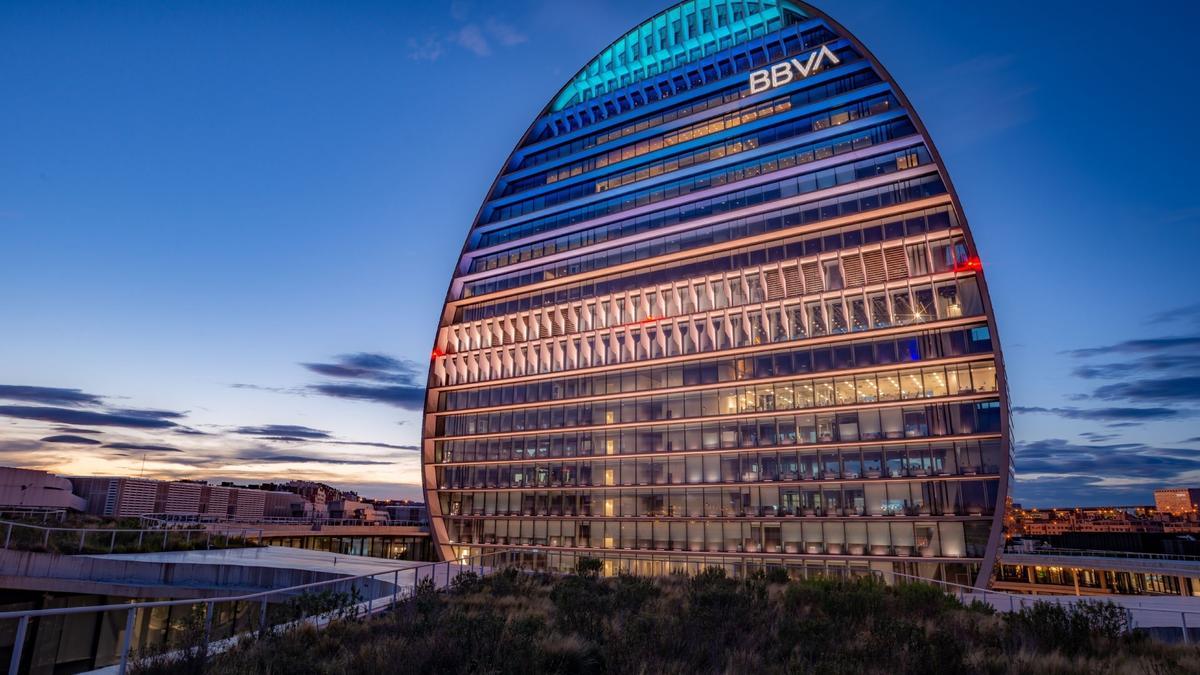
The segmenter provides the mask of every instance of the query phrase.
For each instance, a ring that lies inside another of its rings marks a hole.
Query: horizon
[[[104,6],[11,2],[0,8],[0,78],[15,102],[0,138],[0,228],[7,244],[0,271],[7,328],[0,336],[0,463],[70,475],[125,475],[235,483],[313,480],[376,499],[423,499],[418,451],[428,357],[450,275],[476,211],[514,142],[572,73],[612,39],[651,14],[645,3],[618,0],[586,7],[532,0],[495,7],[463,2],[412,7],[369,2],[343,6],[202,4]],[[913,101],[953,177],[984,259],[1013,401],[1016,475],[1012,500],[1030,509],[1153,504],[1153,489],[1200,486],[1200,312],[1191,260],[1200,248],[1200,205],[1192,190],[1199,139],[1183,133],[1199,100],[1184,59],[1157,58],[1149,69],[1138,59],[1112,56],[1111,35],[1154,34],[1158,45],[1180,44],[1200,5],[1153,5],[1157,13],[1120,14],[1117,2],[1092,4],[1084,15],[1067,6],[979,6],[939,1],[920,13],[901,3],[814,2],[868,44]],[[1072,32],[1047,39],[1050,29],[1070,21]]]

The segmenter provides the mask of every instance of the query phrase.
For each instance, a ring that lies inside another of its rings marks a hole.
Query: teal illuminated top
[[[808,16],[800,7],[786,0],[685,0],[648,20],[619,38],[581,69],[555,98],[550,110],[558,111],[596,96],[700,59],[733,44],[774,31],[793,20]]]

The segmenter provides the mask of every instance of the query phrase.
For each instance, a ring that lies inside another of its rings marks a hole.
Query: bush
[[[555,577],[505,570],[481,579],[463,574],[451,583],[452,593],[438,593],[431,583],[422,583],[408,609],[367,621],[338,621],[321,631],[306,627],[242,643],[231,652],[209,659],[204,672],[222,674],[449,673],[753,673],[888,674],[965,673],[1159,673],[1200,671],[1200,649],[1151,642],[1129,630],[1128,615],[1111,603],[1086,603],[1067,609],[1046,603],[1009,616],[970,609],[924,585],[890,587],[872,579],[814,578],[792,581],[780,592],[765,592],[771,571],[741,580],[730,578],[722,568],[706,569],[692,577],[645,578],[626,576],[599,578],[586,566],[580,573]]]
[[[450,585],[451,592],[458,594],[467,594],[475,592],[482,587],[482,577],[477,573],[470,571],[460,572],[460,573],[453,578]]]
[[[1128,611],[1111,602],[1083,601],[1069,605],[1047,602],[1040,602],[1005,616],[1010,640],[1016,645],[1022,647],[1033,646],[1044,649],[1058,649],[1067,654],[1093,654],[1105,649],[1108,643],[1129,636],[1131,632],[1131,619]]]
[[[601,559],[590,557],[582,557],[577,560],[575,570],[576,574],[583,577],[594,578],[598,577],[603,568],[603,563]]]

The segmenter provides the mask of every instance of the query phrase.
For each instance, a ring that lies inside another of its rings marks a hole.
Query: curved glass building
[[[432,355],[423,441],[423,475],[437,551],[443,560],[507,548],[533,566],[564,570],[584,556],[603,558],[606,570],[654,574],[721,564],[735,573],[762,566],[785,566],[795,574],[900,573],[982,585],[995,562],[1010,471],[1007,396],[996,329],[980,260],[946,170],[913,107],[880,63],[846,30],[812,6],[788,0],[687,0],[634,27],[591,60],[554,95],[504,164],[471,229],[451,282]]]

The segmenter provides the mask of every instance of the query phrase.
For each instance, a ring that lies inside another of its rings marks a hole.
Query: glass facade
[[[902,90],[861,44],[832,19],[804,3],[781,0],[691,0],[675,5],[623,35],[576,74],[536,119],[502,169],[471,230],[451,283],[432,355],[424,426],[422,467],[436,553],[444,559],[514,548],[531,566],[571,569],[579,556],[603,558],[608,572],[665,573],[722,564],[733,572],[778,565],[799,574],[910,574],[981,584],[993,568],[1011,467],[1006,388],[996,328],[978,254],[945,168]]]

